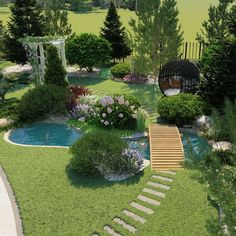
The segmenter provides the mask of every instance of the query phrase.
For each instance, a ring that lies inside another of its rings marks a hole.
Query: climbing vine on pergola
[[[28,59],[28,61],[31,65],[33,69],[34,76],[37,84],[42,84],[44,83],[44,79],[46,64],[46,52],[45,47],[47,44],[51,44],[55,46],[58,50],[58,53],[62,61],[63,66],[64,66],[66,70],[65,44],[65,39],[63,38],[47,37],[28,37],[21,40],[21,41],[26,51]]]

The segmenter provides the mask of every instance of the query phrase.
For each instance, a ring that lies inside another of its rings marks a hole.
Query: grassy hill
[[[212,4],[216,4],[219,0],[197,0],[199,1],[191,0],[178,0],[178,5],[180,12],[180,22],[184,31],[184,36],[186,41],[195,41],[196,33],[200,30],[203,20],[208,18],[207,17],[208,8],[212,2]],[[85,32],[90,32],[98,34],[105,18],[106,14],[106,10],[97,10],[92,12],[86,13],[79,13],[69,12],[69,20],[72,25],[73,31],[78,33]],[[122,21],[125,26],[130,30],[129,24],[128,23],[131,17],[135,18],[135,13],[128,10],[121,9],[119,12]],[[0,8],[0,20],[6,23],[9,18],[9,8]]]

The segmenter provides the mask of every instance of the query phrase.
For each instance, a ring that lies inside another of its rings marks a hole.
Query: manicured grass
[[[197,2],[194,0],[178,0],[178,5],[180,12],[180,22],[183,28],[185,34],[184,35],[186,41],[194,41],[196,37],[196,33],[200,31],[201,25],[203,20],[207,18],[207,11],[210,4],[216,4],[219,0],[198,0]],[[73,31],[79,33],[86,32],[90,32],[98,34],[99,33],[106,15],[106,10],[96,10],[96,11],[85,13],[79,13],[69,12],[69,20],[72,25]],[[122,21],[125,26],[130,30],[128,23],[132,16],[134,18],[135,16],[134,12],[129,12],[131,11],[121,9],[119,12]],[[8,19],[9,15],[9,8],[0,8],[0,20],[2,20],[6,23]]]
[[[138,97],[142,105],[144,106],[151,107],[155,112],[157,108],[157,104],[158,100],[162,95],[158,87],[153,85],[141,84],[127,84],[122,82],[110,80],[105,80],[93,78],[88,78],[70,77],[69,80],[71,84],[76,85],[83,85],[93,90],[95,94],[101,95],[105,94],[109,95],[110,94],[117,94],[115,93],[124,94],[131,94]]]
[[[3,139],[3,132],[0,135],[0,163],[5,170],[16,195],[19,205],[24,227],[25,235],[79,235],[90,235],[95,231],[102,232],[103,225],[109,223],[114,216],[121,215],[121,209],[129,207],[129,202],[135,199],[151,175],[151,171],[148,167],[144,173],[121,183],[110,183],[101,178],[91,178],[79,177],[72,173],[67,171],[67,166],[70,159],[70,155],[66,149],[34,148],[19,147],[6,143]],[[207,195],[204,187],[190,177],[190,172],[184,171],[177,174],[171,190],[167,191],[168,195],[154,215],[147,218],[148,222],[144,225],[138,227],[138,235],[192,235],[211,235],[207,230],[208,223],[211,219],[215,219],[217,215],[215,210],[208,205],[207,200]]]
[[[3,133],[0,133],[0,164],[5,170],[15,193],[23,221],[25,235],[32,235],[36,236],[47,235],[79,235],[90,235],[95,231],[102,233],[102,229],[105,224],[111,224],[121,232],[125,232],[119,226],[115,226],[112,220],[115,216],[120,216],[124,217],[121,211],[125,208],[131,209],[129,204],[141,191],[152,174],[150,168],[146,168],[144,173],[142,173],[121,183],[111,183],[101,178],[92,178],[80,177],[67,169],[68,164],[71,156],[67,149],[35,148],[31,148],[15,146],[5,142],[3,139]],[[217,219],[217,213],[215,209],[210,206],[207,201],[207,193],[205,187],[192,178],[193,173],[198,174],[197,172],[181,171],[176,176],[170,191],[166,191],[167,199],[161,200],[162,204],[156,210],[155,214],[151,216],[144,216],[148,221],[143,225],[135,225],[139,228],[137,235],[143,235],[148,236],[159,235],[166,236],[173,235],[178,236],[189,235],[193,236],[204,235],[215,235],[212,231],[211,226],[211,222]],[[130,85],[108,80],[86,79],[75,78],[70,81],[76,84],[85,84],[98,93],[110,92],[113,93],[130,93],[138,95],[147,104],[157,103],[152,100],[153,96],[153,87],[146,85]],[[15,97],[19,98],[28,88],[10,93],[8,97]],[[130,223],[136,224],[128,218],[124,218]],[[143,214],[133,209],[132,210],[142,216]],[[158,98],[158,93],[154,93],[154,97]]]

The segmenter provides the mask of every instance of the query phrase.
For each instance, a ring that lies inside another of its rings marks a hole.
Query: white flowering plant
[[[130,103],[129,101],[124,98],[124,96],[105,96],[99,100],[97,104],[97,108],[99,109],[99,123],[103,126],[109,128],[125,128],[129,122],[133,120],[135,122],[136,122],[135,118],[134,118],[136,110],[136,106],[131,104]]]

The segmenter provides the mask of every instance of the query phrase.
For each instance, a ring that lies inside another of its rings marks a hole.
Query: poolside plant
[[[137,111],[136,115],[137,121],[137,129],[140,131],[144,131],[146,126],[146,124],[148,117],[148,112],[147,114],[146,110],[139,108]]]
[[[31,122],[44,119],[52,115],[65,115],[68,113],[67,108],[67,104],[69,100],[70,96],[68,92],[67,88],[55,86],[56,85],[41,85],[29,90],[28,92],[24,94],[19,104],[19,117],[22,122]]]
[[[70,149],[73,156],[70,162],[71,167],[75,170],[82,175],[91,175],[99,173],[98,166],[105,165],[107,168],[107,165],[115,167],[119,165],[117,161],[121,156],[122,151],[127,147],[127,143],[118,136],[111,133],[107,131],[95,131],[85,135],[74,144]]]
[[[143,158],[141,154],[137,151],[132,150],[128,149],[128,145],[126,141],[122,139],[118,136],[108,131],[95,131],[87,134],[77,141],[70,149],[73,156],[70,162],[70,167],[82,175],[93,175],[100,174],[104,176],[115,175],[131,175],[136,173],[143,165]]]

